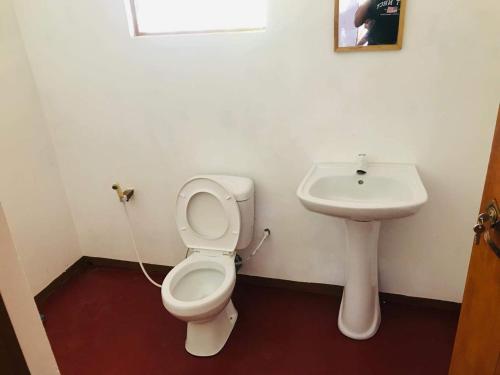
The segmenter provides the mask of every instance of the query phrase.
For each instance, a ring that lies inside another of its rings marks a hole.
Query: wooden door
[[[500,259],[481,235],[480,244],[473,246],[461,312],[449,375],[500,375]],[[481,212],[484,212],[493,198],[500,204],[500,110],[499,110],[486,181],[482,199]],[[489,231],[491,238],[500,248],[500,223],[494,228]]]

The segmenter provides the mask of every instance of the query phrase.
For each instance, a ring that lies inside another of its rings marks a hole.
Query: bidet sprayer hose
[[[143,273],[150,283],[157,287],[161,288],[162,286],[153,280],[147,272],[144,266],[138,250],[137,245],[133,231],[131,220],[128,212],[127,205],[128,200],[120,200],[123,205],[129,231],[129,235],[132,242],[133,248],[135,253],[141,269]],[[259,250],[262,246],[265,240],[269,237],[271,233],[270,229],[266,228],[264,231],[264,235],[249,256],[236,262],[235,261],[235,265],[240,265],[252,258]],[[187,258],[187,252],[186,255]]]
[[[138,251],[136,242],[132,227],[131,221],[127,208],[127,201],[123,200],[122,202],[126,216],[129,230],[129,233],[133,246],[136,256],[142,271],[145,276],[151,283],[157,287],[161,288],[162,286],[154,281],[149,275],[146,270],[144,266]]]

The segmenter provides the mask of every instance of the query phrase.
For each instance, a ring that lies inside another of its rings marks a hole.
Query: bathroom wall
[[[499,1],[423,0],[408,2],[404,50],[395,52],[333,54],[333,0],[270,0],[268,31],[263,32],[130,38],[123,1],[101,0],[73,1],[14,0],[43,106],[52,131],[62,173],[84,255],[134,260],[122,209],[110,187],[115,181],[137,188],[137,196],[130,209],[141,253],[147,262],[174,265],[186,254],[175,227],[174,214],[176,192],[186,178],[198,173],[222,173],[249,176],[256,182],[256,236],[267,226],[273,234],[258,255],[242,269],[245,273],[293,280],[342,284],[345,240],[342,221],[306,211],[295,196],[296,188],[314,161],[350,161],[359,152],[367,152],[372,161],[416,162],[430,196],[429,204],[415,217],[383,223],[380,246],[381,290],[389,292],[460,302],[471,248],[471,229],[479,204],[500,93],[499,46],[496,39],[500,9]]]
[[[74,226],[65,194],[48,128],[44,119],[40,103],[11,1],[0,1],[0,201],[4,208],[21,261],[31,286],[32,293],[36,294],[81,256]]]

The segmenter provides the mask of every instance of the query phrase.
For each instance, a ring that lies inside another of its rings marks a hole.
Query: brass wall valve
[[[117,183],[116,183],[112,185],[112,189],[115,190],[120,201],[121,202],[128,202],[133,197],[134,193],[134,189],[130,189],[122,190],[121,186]]]

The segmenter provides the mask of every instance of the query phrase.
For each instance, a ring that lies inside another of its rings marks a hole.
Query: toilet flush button
[[[181,227],[180,229],[181,231],[185,231],[188,229],[185,227]]]
[[[229,195],[225,197],[226,200],[230,200],[231,198],[231,196]]]

